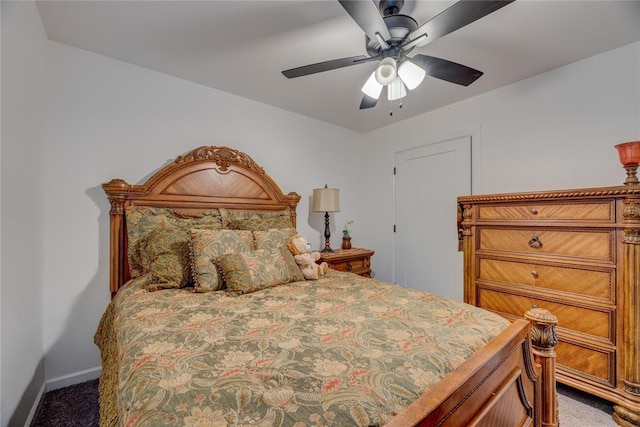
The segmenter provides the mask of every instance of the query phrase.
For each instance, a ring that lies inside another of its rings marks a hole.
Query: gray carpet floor
[[[45,394],[31,426],[36,427],[91,427],[98,426],[98,393],[97,388],[98,380],[94,380],[52,391]],[[560,426],[565,427],[598,427],[617,426],[611,417],[612,405],[608,402],[558,383]]]
[[[565,427],[600,427],[617,426],[612,417],[612,404],[609,402],[561,384],[557,384],[560,426]]]

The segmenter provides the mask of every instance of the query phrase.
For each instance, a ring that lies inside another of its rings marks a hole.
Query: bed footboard
[[[393,427],[421,425],[426,426],[485,426],[489,427],[512,426],[558,427],[556,387],[555,382],[555,354],[554,347],[557,342],[555,327],[558,319],[545,309],[535,308],[528,311],[525,316],[529,321],[522,319],[516,321],[472,357],[400,413],[387,425]]]

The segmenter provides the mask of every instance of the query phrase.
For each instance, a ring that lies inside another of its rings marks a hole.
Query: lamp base
[[[320,252],[333,252],[333,251],[330,246],[330,236],[329,217],[329,213],[325,211],[325,228],[324,232],[325,240],[325,248]]]
[[[636,174],[638,168],[638,164],[631,164],[624,166],[624,167],[627,173],[627,177],[624,183],[624,185],[640,185],[640,182]]]

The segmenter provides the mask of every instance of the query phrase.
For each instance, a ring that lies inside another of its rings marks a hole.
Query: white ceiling
[[[571,0],[565,1],[519,0],[457,31],[412,52],[440,57],[481,70],[486,73],[468,88],[429,77],[403,100],[403,108],[399,110],[396,102],[390,117],[390,102],[382,99],[374,109],[358,110],[362,95],[360,88],[376,66],[373,62],[288,80],[281,74],[282,70],[333,59],[366,54],[363,32],[336,0],[310,1],[231,0],[223,1],[60,1],[50,0],[37,3],[49,39],[134,64],[361,132],[366,132],[498,88],[587,57],[640,40],[640,1],[597,1]],[[407,1],[403,13],[409,14],[421,25],[454,1]]]

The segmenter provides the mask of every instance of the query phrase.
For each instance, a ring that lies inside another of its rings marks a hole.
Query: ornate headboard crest
[[[226,171],[231,164],[239,165],[259,173],[265,174],[264,169],[257,164],[250,156],[245,153],[227,147],[207,146],[202,146],[176,158],[175,163],[179,164],[184,163],[203,161],[210,161],[216,163],[222,172]]]
[[[113,179],[102,186],[111,204],[110,217],[110,266],[111,272],[110,287],[113,294],[128,280],[125,209],[126,206],[137,205],[163,207],[185,210],[201,210],[221,208],[251,210],[278,210],[289,209],[293,224],[296,225],[296,208],[301,196],[293,192],[285,194],[266,172],[247,154],[232,148],[221,146],[202,146],[180,156],[157,171],[142,184],[129,184],[123,179]]]

